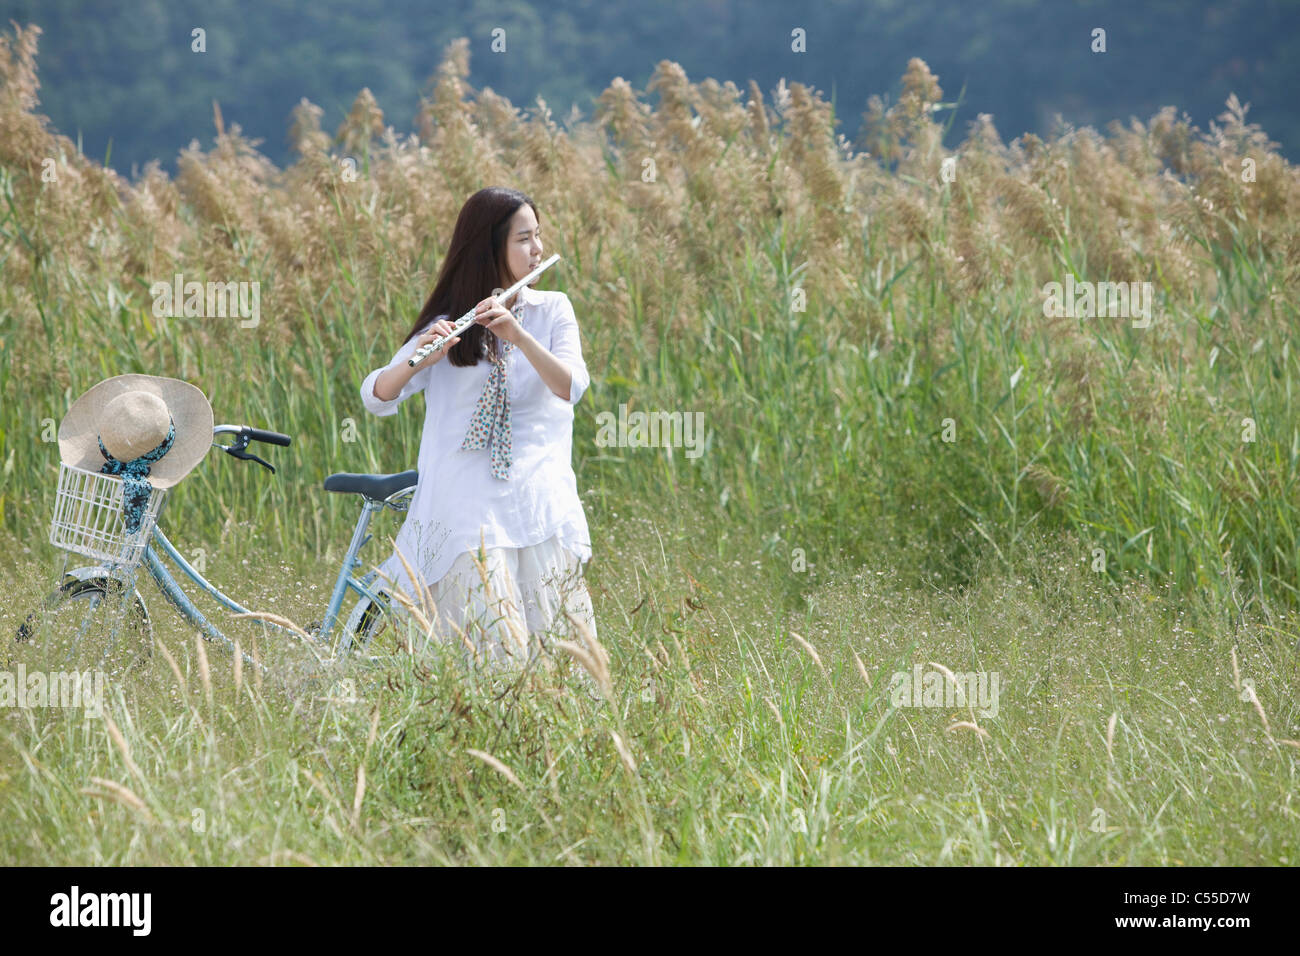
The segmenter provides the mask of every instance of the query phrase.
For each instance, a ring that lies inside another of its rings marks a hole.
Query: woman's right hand
[[[416,350],[431,342],[451,332],[453,326],[450,321],[443,319],[435,322],[429,331],[418,336],[416,340]],[[460,336],[454,336],[444,343],[441,349],[433,351],[415,367],[416,371],[434,365],[444,357],[452,346],[456,345],[460,340]]]

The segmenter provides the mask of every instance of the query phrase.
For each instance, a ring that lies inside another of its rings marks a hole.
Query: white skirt
[[[487,577],[486,584],[475,560],[478,551],[460,553],[447,573],[427,590],[435,611],[435,636],[461,646],[494,663],[524,663],[554,639],[582,642],[565,611],[596,637],[594,612],[579,558],[568,548],[561,545],[557,535],[541,543],[523,548],[486,547],[483,567]]]

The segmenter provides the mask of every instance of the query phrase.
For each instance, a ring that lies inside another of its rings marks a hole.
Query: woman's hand
[[[485,326],[498,337],[517,346],[519,345],[523,330],[517,319],[496,297],[488,297],[476,305],[478,315],[474,322]]]
[[[444,318],[435,322],[429,331],[418,336],[416,340],[416,350],[440,337],[452,331],[453,324]],[[425,359],[418,363],[413,372],[433,365],[445,357],[451,347],[460,341],[460,336],[454,336],[444,343],[441,349],[432,351]]]

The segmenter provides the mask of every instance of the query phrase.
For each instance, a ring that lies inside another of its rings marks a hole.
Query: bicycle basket
[[[49,541],[56,547],[108,563],[130,568],[139,564],[167,494],[167,489],[152,489],[140,527],[134,534],[126,535],[122,504],[124,483],[120,477],[92,472],[61,463],[58,488]]]

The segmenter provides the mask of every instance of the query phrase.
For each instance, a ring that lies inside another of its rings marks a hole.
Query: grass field
[[[614,692],[608,703],[590,694],[563,668],[511,686],[431,656],[386,655],[371,667],[344,667],[327,687],[286,666],[262,681],[248,668],[236,679],[231,656],[209,648],[204,665],[195,636],[173,625],[159,631],[177,670],[160,659],[146,676],[110,684],[104,720],[86,719],[79,710],[10,709],[0,739],[0,848],[10,861],[74,864],[235,863],[775,863],[1134,864],[1293,864],[1297,858],[1296,756],[1295,653],[1254,628],[1240,633],[1167,610],[1166,596],[1138,584],[1113,594],[1067,547],[1027,547],[1017,577],[993,569],[962,595],[903,589],[888,564],[874,564],[812,593],[805,612],[782,612],[740,541],[705,550],[695,528],[624,514],[602,524],[602,562],[590,575]],[[989,670],[1002,678],[996,717],[981,717],[972,707],[891,707],[890,674],[933,661],[954,671]],[[265,603],[294,616],[314,595],[265,586]]]
[[[829,105],[798,84],[777,90],[775,107],[661,64],[654,111],[618,81],[603,95],[598,120],[561,129],[539,108],[525,121],[492,96],[466,99],[466,45],[450,46],[420,119],[421,143],[384,136],[380,107],[364,93],[335,137],[308,103],[294,117],[299,162],[276,171],[219,118],[216,149],[186,151],[175,183],[156,171],[127,184],[48,130],[37,110],[35,39],[23,32],[0,47],[0,588],[5,635],[55,582],[62,555],[45,543],[58,467],[57,424],[73,399],[105,376],[135,371],[186,378],[209,394],[217,418],[291,433],[293,447],[270,451],[277,476],[215,454],[177,488],[163,522],[184,554],[204,553],[209,577],[249,606],[305,623],[318,615],[356,514],[353,500],[319,490],[330,471],[398,471],[413,465],[423,414],[418,399],[387,420],[365,415],[356,386],[391,355],[425,297],[459,204],[484,184],[513,184],[536,198],[549,250],[566,257],[549,281],[573,299],[593,384],[576,409],[573,462],[594,538],[589,580],[600,630],[593,682],[572,658],[513,683],[461,667],[436,650],[412,654],[390,629],[377,662],[345,664],[322,680],[294,640],[245,620],[228,629],[274,668],[268,676],[199,641],[147,590],[159,647],[143,673],[109,679],[103,720],[69,708],[0,707],[0,859],[20,863],[616,863],[1295,864],[1297,848],[1300,369],[1293,341],[1300,266],[1300,176],[1233,102],[1207,133],[1165,112],[1144,123],[1004,142],[983,116],[954,151],[941,147],[942,90],[921,61],[912,61],[896,105],[873,104],[867,156],[832,137]],[[150,285],[184,277],[261,283],[261,320],[153,315]],[[704,413],[705,452],[598,445],[596,415],[620,408]],[[1044,286],[1069,282],[1151,282],[1153,318],[1045,316]],[[914,670],[997,676],[998,701],[900,705],[890,682]],[[6,668],[45,666],[39,650],[4,640]],[[391,522],[366,554],[380,561]]]

